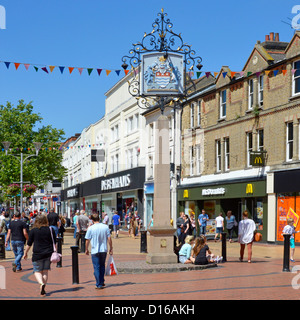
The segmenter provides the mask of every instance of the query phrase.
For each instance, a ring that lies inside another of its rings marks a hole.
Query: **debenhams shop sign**
[[[101,191],[103,191],[121,188],[130,186],[131,180],[130,174],[129,174],[121,176],[107,179],[101,181]]]

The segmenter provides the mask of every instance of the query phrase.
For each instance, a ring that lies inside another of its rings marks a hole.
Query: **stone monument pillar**
[[[177,257],[174,252],[174,234],[176,230],[170,225],[170,164],[169,141],[169,121],[167,117],[162,114],[157,121],[157,126],[155,129],[155,143],[154,182],[154,194],[153,217],[153,227],[149,228],[150,235],[149,252],[146,258],[146,262],[153,264],[162,264],[177,263]]]

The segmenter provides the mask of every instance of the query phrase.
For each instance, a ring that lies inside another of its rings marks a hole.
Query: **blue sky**
[[[293,17],[292,8],[298,2],[287,0],[251,0],[246,1],[224,0],[207,1],[195,0],[186,1],[178,0],[127,1],[77,0],[0,0],[0,4],[6,9],[6,29],[0,30],[0,61],[4,61],[57,66],[111,69],[121,69],[121,58],[130,50],[133,43],[141,40],[145,32],[150,32],[158,12],[163,8],[173,24],[173,32],[182,33],[183,39],[202,57],[203,71],[220,71],[222,65],[228,65],[232,71],[238,71],[242,69],[257,40],[264,41],[265,35],[271,32],[279,32],[281,41],[290,41],[295,31],[282,21],[290,22]],[[47,74],[40,69],[37,73],[31,65],[28,72],[22,64],[17,71],[12,64],[7,71],[5,64],[0,62],[0,105],[9,101],[16,105],[20,99],[33,102],[34,111],[40,113],[44,120],[42,124],[64,129],[66,138],[76,133],[81,133],[84,128],[95,122],[104,115],[105,99],[104,93],[125,75],[122,71],[119,77],[113,71],[108,77],[103,70],[100,78],[95,69],[89,77],[85,69],[81,76],[76,69],[71,75],[67,69],[62,75],[57,67],[51,74]]]

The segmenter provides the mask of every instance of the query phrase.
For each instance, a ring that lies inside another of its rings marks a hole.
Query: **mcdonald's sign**
[[[247,184],[246,189],[246,194],[253,194],[253,185],[251,184]]]
[[[184,190],[183,194],[183,198],[188,198],[189,196],[189,191],[188,190]]]
[[[256,152],[258,153],[252,153],[251,156],[251,165],[255,167],[264,166],[265,164],[265,160],[264,153],[260,152]]]

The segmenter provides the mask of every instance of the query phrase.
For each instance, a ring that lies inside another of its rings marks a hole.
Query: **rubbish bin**
[[[6,234],[2,233],[0,235],[0,259],[5,259],[5,235]]]
[[[140,230],[141,238],[141,243],[140,252],[143,253],[147,253],[147,231],[143,229]]]

